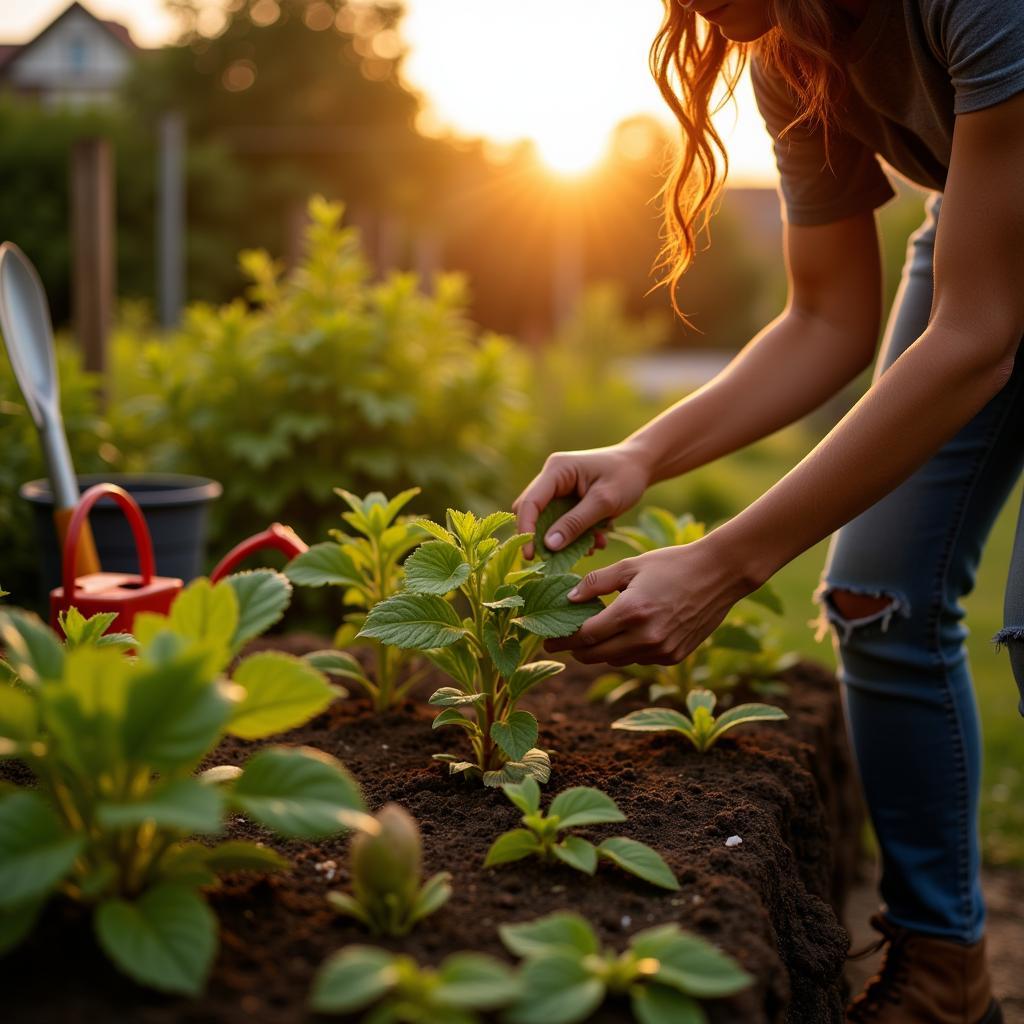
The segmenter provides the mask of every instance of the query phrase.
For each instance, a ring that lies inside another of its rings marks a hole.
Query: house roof
[[[103,20],[95,16],[87,7],[75,0],[69,6],[34,37],[24,43],[6,44],[0,43],[0,70],[4,70],[24,53],[29,50],[73,12],[79,11],[85,14],[124,47],[133,51],[139,49],[133,40],[127,27],[115,21]]]

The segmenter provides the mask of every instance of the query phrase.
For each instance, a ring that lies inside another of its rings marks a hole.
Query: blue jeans
[[[1024,466],[1024,357],[1020,357],[1009,384],[915,475],[834,535],[819,597],[825,614],[834,627],[849,724],[863,788],[882,853],[881,893],[891,921],[910,929],[965,943],[977,942],[984,930],[985,911],[979,879],[980,860],[978,823],[981,753],[979,722],[964,642],[962,598],[972,590],[984,541]],[[927,220],[910,241],[902,281],[875,372],[876,380],[925,329],[931,308],[933,247],[942,196],[929,199]],[[1019,522],[1006,597],[1005,626],[997,639],[1006,645],[1024,703],[1024,533]],[[879,598],[869,613],[851,619],[839,610],[846,593]]]

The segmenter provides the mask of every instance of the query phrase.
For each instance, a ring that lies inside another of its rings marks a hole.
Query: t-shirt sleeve
[[[932,49],[947,66],[955,95],[954,110],[956,114],[966,113],[995,105],[1024,90],[1024,2],[1020,0],[925,0],[925,23]]]
[[[798,125],[786,131],[797,115],[796,99],[785,81],[765,69],[757,57],[751,61],[751,75],[756,101],[772,140],[780,179],[780,191],[787,222],[793,225],[806,226],[825,224],[877,208],[895,195],[873,151],[837,125],[830,125],[826,147],[825,130],[820,126]]]

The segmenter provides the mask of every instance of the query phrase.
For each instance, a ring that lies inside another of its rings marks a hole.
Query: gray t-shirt
[[[911,182],[932,190],[943,191],[950,160],[955,115],[993,106],[1024,90],[1024,0],[870,0],[869,8],[843,53],[850,89],[829,130],[827,160],[823,129],[799,126],[780,136],[797,114],[797,101],[785,81],[755,58],[750,65],[755,96],[774,145],[787,221],[795,225],[823,224],[878,207],[894,194],[877,158]]]

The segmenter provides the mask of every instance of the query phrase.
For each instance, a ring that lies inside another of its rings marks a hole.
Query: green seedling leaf
[[[0,683],[0,737],[18,743],[26,743],[35,739],[39,727],[37,705],[29,694],[9,684]]]
[[[768,721],[779,721],[788,719],[788,715],[780,708],[765,704],[751,703],[737,706],[726,711],[716,719],[715,726],[716,735],[722,734],[738,725],[755,722]]]
[[[449,707],[436,716],[433,720],[432,725],[432,729],[436,729],[451,726],[455,726],[460,727],[472,732],[478,732],[478,727],[472,722],[460,713],[457,708]]]
[[[541,682],[565,670],[565,666],[562,662],[546,660],[534,662],[521,666],[516,671],[511,677],[508,685],[510,697],[513,702],[517,702],[525,693]]]
[[[596,600],[575,604],[569,601],[567,595],[579,582],[579,577],[571,574],[545,575],[524,584],[520,591],[525,603],[513,621],[528,632],[547,638],[564,637],[576,632],[585,621],[605,608],[601,602]]]
[[[573,787],[562,792],[554,798],[548,810],[549,817],[557,817],[559,830],[595,824],[612,823],[626,821],[625,817],[611,798],[599,790],[589,787]]]
[[[519,782],[528,777],[542,783],[547,782],[550,777],[550,757],[545,751],[535,748],[526,753],[521,759],[514,761],[509,761],[499,770],[483,773],[483,783],[489,787],[499,787],[511,782]]]
[[[757,635],[749,628],[736,623],[725,623],[717,628],[712,635],[713,642],[716,646],[730,650],[758,653],[761,649],[761,642]]]
[[[490,735],[511,761],[519,761],[533,748],[538,738],[538,724],[533,715],[524,711],[514,711],[506,720],[494,722],[491,726]]]
[[[604,1000],[606,992],[605,981],[593,974],[577,956],[563,951],[552,951],[542,959],[529,959],[521,971],[522,998],[506,1013],[507,1024],[575,1024],[589,1018]]]
[[[436,595],[418,594],[399,594],[374,606],[369,613],[359,636],[368,637],[402,648],[425,650],[450,646],[463,637],[467,631],[452,606]]]
[[[322,966],[315,977],[311,998],[311,1009],[321,1013],[351,1013],[364,1008],[382,997],[397,983],[398,974],[394,966],[394,955],[384,950],[352,945],[331,956]]]
[[[501,835],[491,846],[485,858],[484,867],[490,867],[520,860],[543,852],[543,848],[532,832],[526,829],[514,829]]]
[[[35,685],[45,680],[59,679],[63,669],[64,652],[54,633],[35,615],[13,610],[0,613],[0,643],[5,648],[8,661],[19,678],[27,685]]]
[[[541,793],[539,786],[533,778],[527,778],[519,783],[510,783],[503,786],[503,790],[512,803],[527,815],[534,814],[539,810]]]
[[[678,991],[656,983],[634,986],[631,995],[631,1004],[634,1016],[638,1024],[707,1024],[707,1016],[698,1002]]]
[[[376,830],[376,823],[365,812],[358,786],[340,762],[324,753],[310,748],[270,747],[253,756],[232,788],[230,799],[241,810],[269,828],[283,835],[301,839],[319,839],[348,828]]]
[[[330,676],[335,676],[348,679],[362,684],[368,681],[366,674],[358,660],[344,651],[327,649],[308,653],[302,659],[317,670]]]
[[[346,587],[361,588],[364,582],[361,573],[349,553],[339,544],[326,542],[314,545],[288,563],[283,572],[294,585],[313,587],[329,585]]]
[[[612,723],[612,728],[633,731],[648,731],[655,732],[660,731],[673,730],[688,734],[692,732],[692,723],[685,715],[672,709],[664,708],[649,708],[630,713]]]
[[[552,848],[553,854],[560,860],[569,866],[592,876],[596,870],[598,859],[598,851],[591,843],[577,836],[568,836],[560,843],[555,844]]]
[[[97,806],[97,819],[103,827],[115,829],[142,825],[149,822],[159,827],[183,831],[187,833],[215,834],[221,830],[224,807],[224,796],[217,787],[204,784],[197,779],[186,778],[170,781],[156,787],[140,800],[122,803],[102,803]]]
[[[673,924],[646,930],[634,936],[631,948],[636,957],[656,959],[661,964],[655,977],[657,981],[694,997],[704,999],[728,997],[749,986],[754,980],[734,960],[700,937],[683,931]]]
[[[423,544],[411,554],[404,564],[406,587],[411,592],[421,594],[446,595],[462,586],[469,578],[470,568],[458,547],[445,541],[436,540]]]
[[[437,539],[453,545],[458,546],[459,540],[453,533],[429,519],[425,518],[418,518],[413,521],[413,524],[433,536]]]
[[[509,512],[499,511],[488,515],[478,522],[474,539],[478,544],[488,538],[502,528],[515,522],[516,518],[515,514]]]
[[[626,837],[613,837],[603,841],[597,848],[598,854],[616,864],[624,870],[656,886],[676,892],[680,887],[674,874],[660,855],[647,845]]]
[[[525,958],[536,957],[558,952],[567,952],[581,957],[596,954],[599,950],[598,940],[589,922],[580,915],[572,912],[558,912],[527,922],[499,925],[499,933],[503,944],[515,955]]]
[[[409,913],[409,924],[415,924],[436,912],[450,899],[452,892],[451,881],[451,874],[447,872],[439,872],[430,878],[422,887],[416,896]]]
[[[228,576],[225,581],[234,591],[238,606],[238,621],[231,642],[232,651],[237,651],[248,641],[263,633],[282,618],[291,601],[292,589],[290,582],[284,575],[269,569],[258,569]]]
[[[172,605],[169,617],[169,625],[178,636],[193,641],[209,651],[214,665],[218,670],[228,663],[232,650],[232,643],[239,621],[238,601],[233,587],[225,581],[213,586],[205,577],[196,580],[180,593]]]
[[[576,500],[569,498],[555,498],[543,509],[538,518],[533,540],[536,557],[542,559],[547,565],[547,574],[558,574],[570,572],[579,560],[583,558],[595,544],[595,528],[588,529],[578,538],[557,551],[553,551],[547,547],[544,539],[551,526],[576,505]]]
[[[235,708],[227,730],[242,739],[259,739],[297,727],[326,709],[334,699],[334,692],[323,675],[304,660],[280,652],[264,652],[253,655],[241,663],[234,673],[233,682],[245,689],[245,696]]]
[[[502,676],[508,678],[514,675],[522,658],[522,652],[520,643],[513,635],[502,639],[496,626],[492,621],[484,624],[483,635],[485,646],[492,660]],[[520,604],[524,603],[520,597]]]
[[[231,840],[206,849],[205,863],[210,869],[218,873],[245,871],[270,872],[289,870],[291,866],[288,860],[271,848],[249,841]]]
[[[85,837],[67,833],[53,808],[38,792],[17,791],[0,797],[0,912],[14,911],[37,902],[55,888],[66,877],[85,844]]]
[[[163,991],[194,996],[201,992],[217,949],[217,924],[214,915],[200,895],[190,888],[173,884],[163,884],[150,889],[134,902],[118,899],[107,900],[97,908],[94,920],[97,937],[104,951],[122,971],[140,983]]]
[[[435,1000],[443,1006],[470,1011],[484,1011],[500,1008],[516,998],[520,991],[518,980],[508,966],[491,957],[475,953],[458,953],[446,958],[438,972],[439,985],[434,991]]]
[[[452,708],[480,703],[486,699],[486,695],[482,693],[465,694],[452,687],[443,687],[434,692],[429,699],[429,704],[436,706]]]
[[[692,717],[697,713],[698,708],[705,708],[709,713],[713,713],[717,704],[717,697],[713,691],[705,689],[694,689],[687,694],[686,701],[687,709]]]
[[[467,644],[463,641],[444,648],[429,650],[425,652],[427,658],[456,682],[467,692],[474,690],[477,678],[477,661],[468,648]]]

